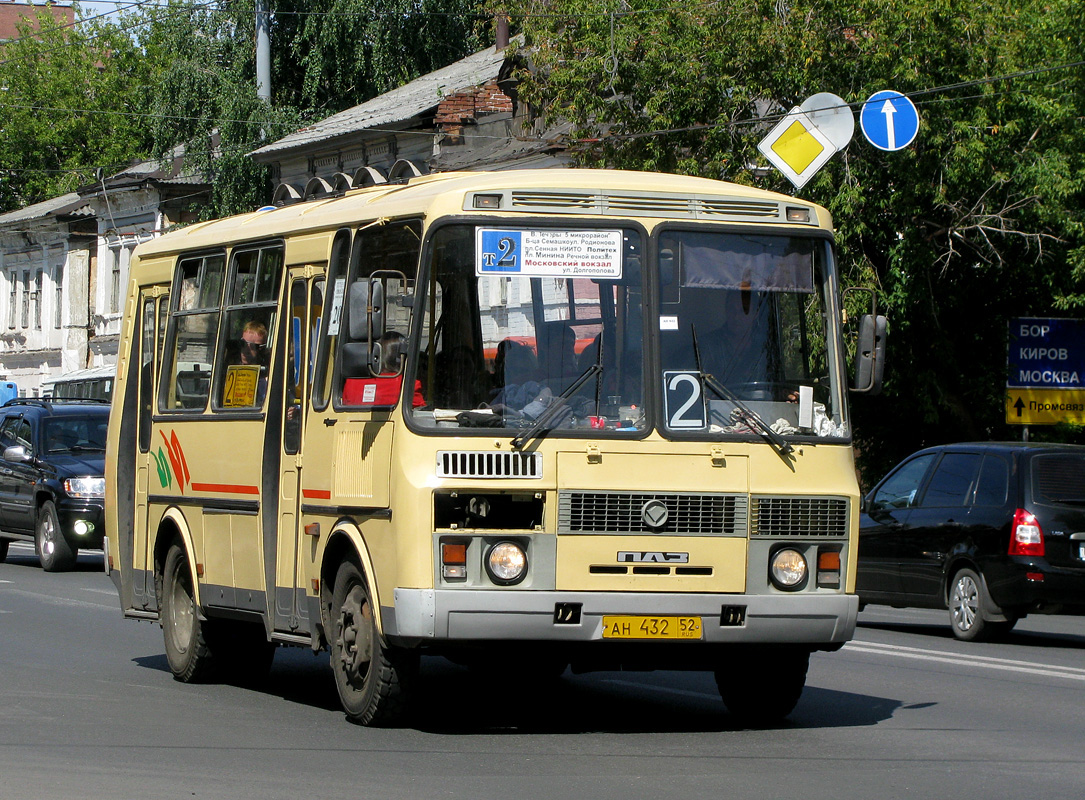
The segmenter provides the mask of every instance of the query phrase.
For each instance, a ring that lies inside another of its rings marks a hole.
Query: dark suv
[[[874,603],[903,607],[949,608],[952,632],[962,640],[978,640],[1009,631],[1017,620],[1032,612],[1085,614],[1085,447],[1034,443],[950,444],[919,451],[898,465],[864,499],[860,527],[857,586],[861,604]]]
[[[100,549],[103,541],[104,456],[109,407],[106,402],[81,400],[33,400],[15,399],[0,406],[0,562],[6,557],[10,540],[33,541],[42,566],[47,572],[72,569],[80,548]]]

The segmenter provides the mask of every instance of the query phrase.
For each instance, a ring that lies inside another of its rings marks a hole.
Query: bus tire
[[[792,646],[777,646],[751,649],[743,658],[737,655],[734,660],[715,670],[715,678],[720,695],[730,714],[745,726],[756,727],[779,723],[794,709],[804,689],[809,661],[809,649]]]
[[[327,628],[330,632],[330,660],[339,696],[348,719],[357,724],[373,726],[393,724],[401,719],[405,712],[407,689],[417,667],[416,654],[384,644],[378,633],[371,590],[359,567],[351,561],[345,561],[339,568],[335,579]]]
[[[48,572],[68,571],[74,567],[78,551],[69,544],[61,529],[54,502],[47,500],[41,506],[38,512],[35,530],[35,546],[42,568]]]
[[[205,638],[203,628],[196,605],[194,587],[186,553],[182,546],[173,543],[169,549],[163,568],[160,618],[164,636],[166,654],[170,669],[175,679],[186,683],[197,682],[206,678],[213,669],[212,652]]]

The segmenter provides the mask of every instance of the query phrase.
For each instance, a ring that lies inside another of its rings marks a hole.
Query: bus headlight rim
[[[486,554],[484,561],[487,574],[492,582],[499,585],[514,585],[522,581],[527,574],[528,562],[525,549],[517,542],[505,540],[496,543],[490,547]]]
[[[779,589],[787,591],[794,591],[802,588],[806,583],[809,573],[809,569],[805,557],[799,550],[789,547],[785,547],[776,551],[771,558],[769,572],[772,583]]]

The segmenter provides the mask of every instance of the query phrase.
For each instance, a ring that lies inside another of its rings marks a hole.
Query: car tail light
[[[1022,509],[1017,509],[1012,523],[1009,550],[1009,555],[1034,556],[1044,556],[1045,548],[1042,528],[1034,515]]]

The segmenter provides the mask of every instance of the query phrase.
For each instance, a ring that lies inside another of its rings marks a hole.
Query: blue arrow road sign
[[[864,104],[860,113],[860,127],[867,140],[877,148],[887,151],[899,150],[911,144],[918,132],[919,118],[918,111],[910,99],[898,92],[890,90],[875,92]]]

